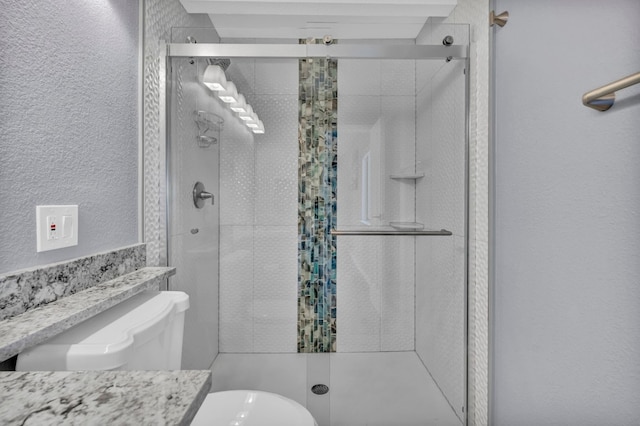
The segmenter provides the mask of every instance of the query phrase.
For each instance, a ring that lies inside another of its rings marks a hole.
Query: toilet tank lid
[[[78,349],[83,346],[92,347],[104,346],[104,353],[117,350],[118,346],[126,345],[128,340],[135,334],[142,333],[153,328],[171,315],[175,315],[185,311],[189,306],[189,297],[185,292],[163,291],[146,291],[124,301],[56,336],[41,345],[43,350],[48,345],[73,345]]]

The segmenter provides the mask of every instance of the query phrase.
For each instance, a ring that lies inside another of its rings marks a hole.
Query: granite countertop
[[[189,425],[204,400],[211,386],[211,371],[184,370],[180,371],[114,371],[0,372],[0,425],[109,425]]]
[[[175,268],[161,267],[146,267],[104,282],[74,294],[30,310],[10,318],[0,321],[0,362],[16,355],[25,349],[43,342],[60,333],[82,322],[143,291],[150,289],[158,290],[161,280],[175,273]]]

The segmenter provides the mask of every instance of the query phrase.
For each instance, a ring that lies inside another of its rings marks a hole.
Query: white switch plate
[[[40,252],[74,246],[78,244],[78,205],[50,205],[46,206],[36,206],[37,236],[37,252]]]

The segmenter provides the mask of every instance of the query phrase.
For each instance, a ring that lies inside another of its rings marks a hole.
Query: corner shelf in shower
[[[199,146],[203,148],[207,148],[218,142],[220,131],[222,128],[224,121],[220,116],[210,112],[201,110],[194,111],[194,119],[198,128],[198,134],[196,138]]]
[[[425,172],[416,172],[414,173],[401,173],[393,174],[389,175],[390,179],[399,180],[416,180],[425,176]]]

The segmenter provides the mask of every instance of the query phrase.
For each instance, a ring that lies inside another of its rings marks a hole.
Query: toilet
[[[90,370],[180,370],[185,312],[189,306],[189,297],[186,293],[166,291],[148,291],[137,295],[66,331],[41,344],[25,350],[17,356],[16,371]],[[318,426],[307,409],[297,402],[274,393],[252,390],[231,390],[208,394],[191,425],[226,426],[231,425],[254,426]]]

